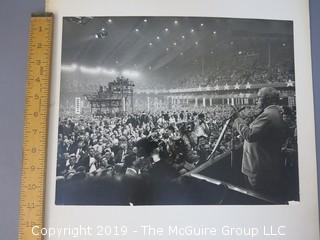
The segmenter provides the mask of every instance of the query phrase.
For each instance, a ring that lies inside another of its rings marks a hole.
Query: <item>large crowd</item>
[[[248,83],[253,84],[267,84],[287,82],[290,80],[295,81],[294,71],[292,62],[284,60],[271,66],[257,62],[245,61],[240,61],[236,59],[234,61],[228,60],[228,62],[221,62],[201,72],[199,71],[186,71],[186,73],[178,78],[170,80],[170,88],[198,88],[199,86],[204,87],[213,87],[217,85],[222,86],[226,84],[231,85],[239,84],[239,85]],[[168,82],[162,81],[151,81],[149,82],[144,82],[142,86],[138,85],[139,88],[148,88],[167,89]]]
[[[217,105],[200,112],[184,110],[177,111],[139,112],[119,117],[98,116],[90,115],[78,117],[73,115],[61,116],[59,123],[57,161],[57,176],[59,180],[69,181],[76,179],[81,179],[93,176],[108,176],[112,177],[128,175],[158,180],[177,177],[187,172],[205,162],[213,149],[221,132],[226,119],[231,116],[234,110],[230,105]],[[230,126],[226,132],[220,145],[214,156],[227,152],[235,145],[240,145],[242,140]],[[295,144],[295,111],[289,108],[283,108],[283,117],[288,127],[288,132],[291,137],[286,144],[291,146]],[[248,107],[241,112],[249,124],[259,113],[255,107]]]
[[[249,66],[247,65],[235,64],[235,67],[230,67],[229,65],[225,65],[218,66],[210,71],[203,74],[190,74],[179,80],[177,87],[192,88],[198,87],[215,86],[217,85],[222,86],[226,84],[232,85],[239,84],[246,84],[248,81],[252,84],[256,84],[280,82],[294,81],[294,74],[293,69],[290,68],[291,65],[287,63],[277,64],[271,67],[256,63]]]

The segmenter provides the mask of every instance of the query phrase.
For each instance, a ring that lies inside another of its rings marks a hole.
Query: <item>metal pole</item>
[[[132,114],[134,111],[134,105],[133,100],[134,102],[133,95],[133,89],[131,92],[131,104]]]

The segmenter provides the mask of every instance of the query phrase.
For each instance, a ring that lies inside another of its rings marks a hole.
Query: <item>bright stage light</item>
[[[122,75],[125,77],[130,78],[134,78],[139,77],[140,73],[139,75],[139,72],[131,70],[124,70],[123,72],[122,70]]]
[[[94,75],[99,73],[101,71],[99,71],[100,69],[96,67],[97,68],[93,68],[84,66],[80,66],[80,71],[83,73],[88,74],[92,74]]]
[[[114,69],[108,70],[110,69],[102,69],[101,72],[102,74],[107,75],[113,76],[117,75],[117,73]]]
[[[82,66],[78,67],[78,65],[74,63],[70,65],[63,65],[61,66],[61,70],[64,72],[73,72],[77,70],[80,70],[81,73],[86,74],[97,75],[101,74],[111,76],[115,76],[119,73],[114,69],[109,69],[98,66],[96,67],[92,67]]]
[[[78,67],[77,64],[74,63],[70,65],[63,65],[61,66],[61,70],[67,72],[75,72],[73,71],[77,70]]]

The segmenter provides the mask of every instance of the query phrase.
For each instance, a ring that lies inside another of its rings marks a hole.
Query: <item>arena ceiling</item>
[[[228,58],[252,56],[266,51],[266,44],[270,44],[275,49],[292,47],[292,21],[249,20],[243,19],[180,17],[65,17],[63,23],[62,65],[64,70],[73,70],[80,66],[89,72],[102,71],[111,76],[116,73],[126,73],[134,78],[142,75],[147,76],[157,76],[172,78],[190,72],[200,72],[209,67],[221,58]],[[277,49],[274,54],[278,53]]]

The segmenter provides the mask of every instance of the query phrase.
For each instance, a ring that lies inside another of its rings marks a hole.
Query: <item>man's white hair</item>
[[[279,91],[274,88],[270,87],[264,87],[259,90],[259,94],[260,96],[268,105],[273,104],[278,104],[280,100],[280,95]]]

